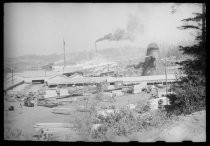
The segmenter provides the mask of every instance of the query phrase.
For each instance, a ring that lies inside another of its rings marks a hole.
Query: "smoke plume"
[[[101,38],[97,39],[96,42],[107,40],[110,41],[119,41],[124,39],[128,39],[126,35],[126,34],[125,30],[121,29],[118,28],[114,33],[110,33]]]
[[[135,40],[137,34],[139,34],[143,33],[144,27],[142,23],[141,25],[139,18],[137,16],[133,15],[129,15],[128,20],[127,26],[126,29],[124,29],[118,28],[117,30],[112,33],[110,33],[96,40],[96,42],[107,40],[110,41],[116,41],[127,40],[131,41]]]

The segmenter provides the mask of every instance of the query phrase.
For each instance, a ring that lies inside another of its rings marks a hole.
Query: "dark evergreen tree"
[[[205,4],[202,4],[202,13],[194,13],[195,16],[193,18],[189,18],[182,20],[182,21],[186,23],[186,24],[178,28],[181,29],[185,30],[187,29],[191,29],[196,31],[196,35],[195,42],[193,45],[189,46],[180,46],[180,50],[186,55],[190,56],[190,59],[177,63],[177,64],[181,65],[180,71],[185,75],[178,78],[182,81],[172,87],[173,88],[177,95],[169,96],[169,98],[171,102],[171,106],[167,107],[168,111],[172,111],[178,114],[184,113],[185,114],[189,114],[196,111],[200,110],[205,109],[206,105],[206,11]]]

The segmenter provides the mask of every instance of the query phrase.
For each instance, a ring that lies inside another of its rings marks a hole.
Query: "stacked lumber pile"
[[[115,100],[115,98],[114,98],[116,95],[110,92],[103,92],[102,94],[102,98],[103,102],[114,102]]]
[[[141,93],[142,89],[141,85],[134,85],[133,89],[133,93],[136,94]]]
[[[70,96],[77,95],[83,95],[83,88],[81,87],[70,87],[69,89],[68,87],[68,92]]]
[[[59,96],[56,98],[63,98],[71,96],[69,93],[69,90],[67,89],[60,89],[59,92]]]
[[[125,93],[121,91],[123,90],[115,90],[111,92],[117,96],[123,96],[124,94]]]
[[[107,109],[98,109],[97,112],[97,118],[101,119],[105,119],[111,116],[115,116],[116,114],[120,114],[120,110],[118,109],[113,108],[109,108]]]
[[[71,108],[53,108],[52,111],[52,113],[59,114],[70,115],[72,113],[73,109]]]
[[[160,98],[150,99],[149,101],[149,105],[151,110],[155,110],[161,108],[162,108],[166,105],[170,105],[169,100],[167,97],[158,97]]]
[[[16,102],[17,100],[15,95],[9,95],[5,97],[5,101],[10,102]]]
[[[50,98],[57,98],[58,96],[57,91],[55,90],[46,90],[45,92],[46,94],[44,96],[45,99]]]
[[[58,128],[70,128],[73,126],[71,124],[67,123],[38,123],[34,125],[34,128],[36,132],[38,132],[43,129]]]
[[[93,86],[87,86],[83,88],[84,93],[87,94],[92,94],[97,92],[97,87]]]
[[[131,86],[126,86],[128,87],[123,87],[122,90],[122,92],[130,94],[134,93],[133,92],[133,87]]]
[[[57,99],[60,103],[64,104],[67,103],[71,103],[77,101],[77,98],[75,97],[73,98],[72,96],[71,98],[63,99]]]
[[[28,97],[24,99],[24,106],[30,107],[34,107],[35,103],[35,102],[32,97]]]
[[[41,98],[42,94],[41,96],[40,93],[36,92],[27,92],[29,93],[23,92],[9,92],[5,97],[5,101],[10,102],[19,102],[21,105],[21,107],[23,103],[24,106],[33,107],[36,105],[38,97],[39,98]]]
[[[50,140],[50,138],[55,137],[60,137],[72,132],[73,125],[69,123],[38,123],[34,125],[34,129],[36,133],[37,133],[39,137],[37,138],[40,140]]]
[[[90,106],[86,106],[82,105],[80,106],[78,106],[76,110],[80,112],[90,112]]]
[[[132,110],[136,109],[137,105],[133,104],[130,104],[126,105],[127,108],[131,110]]]
[[[160,97],[158,98],[159,100],[159,104],[160,104],[164,106],[165,105],[170,105],[169,98],[165,97]]]
[[[101,94],[105,97],[113,97],[114,96],[113,93],[109,92],[104,92]]]
[[[115,86],[113,85],[108,85],[107,88],[107,90],[114,90],[115,88]]]
[[[154,110],[158,109],[159,105],[158,107],[158,99],[150,99],[149,102],[149,106],[151,110]]]
[[[156,88],[152,88],[150,93],[153,97],[154,96],[158,97],[158,89]]]
[[[59,105],[58,100],[57,102],[56,98],[49,98],[47,99],[39,99],[37,105],[39,106],[43,106],[52,108],[55,107]]]

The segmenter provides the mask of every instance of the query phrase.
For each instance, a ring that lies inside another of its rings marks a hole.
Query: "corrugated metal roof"
[[[106,78],[98,77],[89,77],[75,78],[71,78],[69,77],[68,79],[56,80],[50,80],[49,79],[48,84],[70,84],[85,83],[98,83],[106,81]]]
[[[15,85],[23,81],[23,77],[16,75],[15,76],[14,75],[12,79],[12,77],[7,77],[9,78],[4,79],[4,89],[7,89],[14,85]]]
[[[155,75],[153,76],[149,76],[133,77],[86,77],[76,78],[72,78],[70,77],[66,79],[67,78],[60,80],[50,80],[49,79],[48,84],[68,84],[85,83],[98,83],[107,81],[108,82],[122,81],[125,82],[134,82],[157,81],[164,81],[166,79],[165,75]],[[174,74],[169,74],[168,73],[167,78],[168,81],[175,80],[176,78]]]
[[[26,77],[44,77],[45,75],[45,71],[43,70],[38,70],[36,71],[26,71],[20,74],[21,76]],[[57,75],[60,73],[53,71],[46,71],[46,76],[49,76],[47,77]]]
[[[49,78],[49,79],[62,78],[67,79],[68,77],[62,74],[60,74],[50,77]]]
[[[72,66],[74,67],[65,67],[64,72],[65,73],[69,73],[78,71],[82,71],[84,69],[82,67],[74,66],[76,67]]]
[[[126,82],[137,82],[142,81],[140,82],[147,81],[156,81],[165,80],[166,78],[166,76],[164,75],[156,75],[152,76],[148,76],[132,77],[115,77],[117,78],[113,77],[109,77],[107,78],[107,82],[121,81]],[[168,74],[167,76],[167,80],[175,80],[176,78],[174,74]]]
[[[84,77],[80,74],[76,73],[72,75],[68,78],[82,78]]]

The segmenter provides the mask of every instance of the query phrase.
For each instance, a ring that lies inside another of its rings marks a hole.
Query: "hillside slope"
[[[199,111],[187,116],[178,116],[178,120],[174,120],[169,123],[163,127],[159,127],[157,128],[146,130],[148,131],[141,132],[131,136],[130,139],[133,140],[143,142],[153,142],[157,141],[174,142],[190,141],[195,142],[205,142],[206,140],[206,111]]]
[[[194,113],[185,117],[186,116],[180,116],[180,121],[178,121],[163,131],[160,136],[160,139],[165,141],[167,142],[171,142],[175,141],[177,142],[186,140],[185,141],[201,142],[205,142],[206,140],[206,111],[200,111],[195,113]]]

